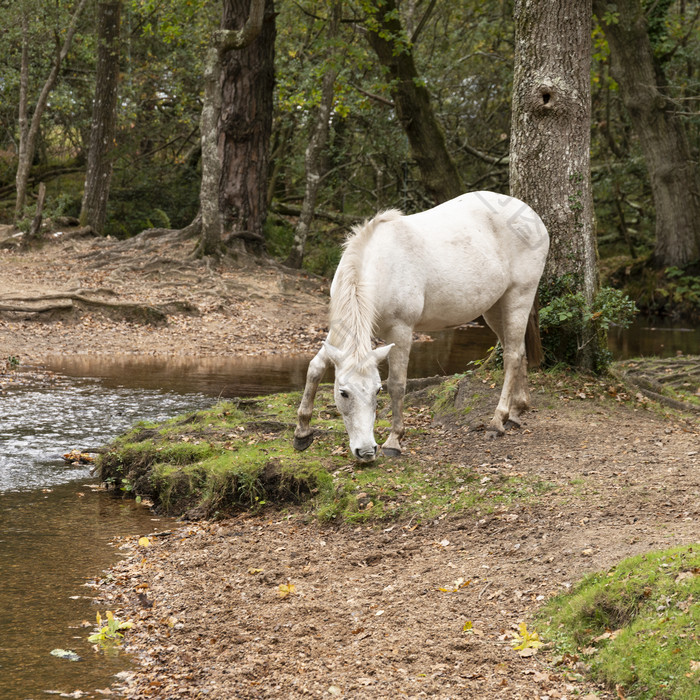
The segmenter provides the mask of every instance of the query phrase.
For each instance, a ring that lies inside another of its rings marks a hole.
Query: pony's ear
[[[324,340],[323,346],[328,356],[333,363],[336,366],[342,363],[346,355],[343,351]]]
[[[388,345],[382,346],[373,350],[370,354],[370,356],[373,356],[377,364],[378,364],[385,360],[388,356],[391,350],[394,346],[394,343]]]

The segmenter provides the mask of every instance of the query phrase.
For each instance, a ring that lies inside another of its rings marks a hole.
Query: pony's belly
[[[474,320],[483,314],[483,309],[473,309],[475,308],[463,309],[456,313],[438,313],[424,314],[414,326],[415,331],[439,331],[457,327]]]

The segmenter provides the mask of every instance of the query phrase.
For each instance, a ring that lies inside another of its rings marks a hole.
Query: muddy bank
[[[14,250],[0,250],[0,356],[16,355],[25,364],[39,363],[46,355],[126,353],[148,355],[209,357],[314,352],[325,336],[328,283],[322,279],[289,270],[274,263],[241,256],[216,262],[188,259],[193,242],[143,241],[141,245],[104,239],[59,237],[45,241],[42,247],[22,254]]]

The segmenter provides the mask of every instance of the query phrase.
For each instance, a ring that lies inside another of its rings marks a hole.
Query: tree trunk
[[[590,101],[591,0],[544,0],[540,2],[515,0],[515,61],[512,128],[510,150],[510,193],[528,203],[543,219],[551,238],[549,256],[540,289],[556,289],[563,294],[581,293],[589,308],[598,287],[597,266],[589,163],[591,110]],[[592,368],[599,340],[590,328],[582,338],[568,340],[577,343],[577,365]]]
[[[23,12],[22,19],[22,52],[20,76],[19,124],[20,128],[20,138],[18,152],[18,166],[16,176],[16,189],[15,218],[20,219],[25,205],[30,171],[36,150],[41,121],[51,92],[57,80],[62,63],[68,53],[77,29],[78,20],[88,0],[78,0],[64,37],[62,46],[57,52],[48,76],[43,86],[31,117],[29,117],[29,102],[28,98],[29,80],[29,55],[28,16]]]
[[[422,83],[416,69],[410,44],[401,24],[395,0],[375,0],[368,16],[368,40],[391,79],[391,92],[397,116],[407,136],[413,157],[419,169],[423,183],[429,196],[437,203],[449,200],[463,193],[461,177],[446,147],[444,136],[433,111],[428,90]]]
[[[295,231],[293,245],[285,264],[290,267],[300,269],[303,261],[306,241],[313,216],[322,175],[321,169],[321,157],[326,146],[328,138],[330,117],[334,101],[334,93],[335,83],[338,72],[331,59],[322,80],[320,103],[317,110],[316,118],[312,126],[312,132],[305,153],[306,182],[304,199]],[[331,19],[328,31],[328,39],[332,42],[336,39],[340,25],[342,6],[340,2],[336,0],[331,7]]]
[[[251,0],[249,14],[246,7],[247,19],[240,30],[223,29],[217,32],[206,55],[204,71],[204,99],[200,124],[202,148],[202,175],[200,191],[200,210],[198,217],[201,221],[201,236],[195,253],[196,257],[218,255],[222,249],[222,233],[223,229],[221,212],[220,191],[222,184],[222,153],[220,133],[220,125],[222,102],[222,64],[226,52],[241,50],[255,40],[261,31],[265,15],[266,0]]]
[[[665,93],[666,83],[662,68],[656,60],[648,32],[647,20],[640,0],[617,0],[617,22],[605,24],[603,18],[608,10],[608,3],[603,0],[594,0],[594,8],[604,30],[610,50],[611,72],[619,85],[623,101],[640,144],[649,172],[656,213],[656,243],[654,256],[657,266],[684,266],[700,256],[700,186],[696,165],[692,160],[683,122],[674,113],[674,104]]]
[[[92,120],[85,185],[79,222],[84,226],[89,225],[97,234],[102,234],[104,230],[113,165],[111,157],[116,131],[116,114],[119,72],[119,44],[121,0],[98,3],[97,26],[97,57],[95,99],[93,105]]]
[[[221,158],[221,175],[219,185],[219,199],[224,239],[231,242],[238,238],[250,242],[254,249],[261,250],[264,242],[263,226],[267,213],[266,188],[273,109],[275,26],[274,0],[265,0],[262,26],[256,38],[238,50],[225,53],[221,67],[221,109],[219,121],[219,143]],[[224,4],[223,29],[236,32],[244,23],[251,0],[226,0]]]

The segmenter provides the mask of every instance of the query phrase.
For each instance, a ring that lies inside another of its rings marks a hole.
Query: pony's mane
[[[344,244],[344,252],[334,278],[334,290],[330,303],[330,320],[331,342],[347,352],[349,357],[357,367],[371,349],[371,343],[376,317],[376,311],[367,281],[362,279],[361,273],[365,249],[375,230],[379,224],[395,220],[404,215],[398,209],[390,209],[381,212],[372,219],[354,226]]]

